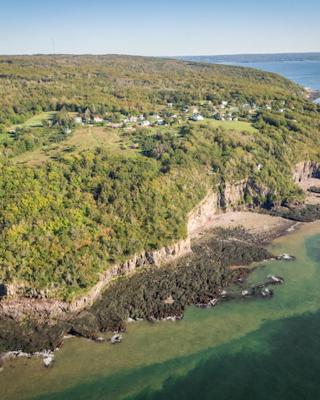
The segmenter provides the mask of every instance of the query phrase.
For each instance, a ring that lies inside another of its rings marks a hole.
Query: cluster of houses
[[[104,124],[112,128],[137,127],[148,127],[172,125],[176,123],[180,123],[187,120],[196,121],[201,121],[208,118],[224,121],[237,121],[241,118],[243,120],[252,120],[258,111],[265,110],[274,111],[271,102],[261,106],[254,104],[244,103],[239,105],[231,104],[228,101],[224,100],[218,105],[213,106],[210,100],[201,103],[200,105],[191,107],[187,106],[180,107],[179,110],[172,110],[174,106],[173,103],[168,103],[163,112],[150,114],[150,115],[143,114],[137,115],[121,115],[119,122],[113,122],[112,116],[105,115],[105,116],[90,114],[86,111],[84,114],[75,116],[74,121],[75,125],[98,124]],[[282,113],[286,110],[283,108],[275,110]]]

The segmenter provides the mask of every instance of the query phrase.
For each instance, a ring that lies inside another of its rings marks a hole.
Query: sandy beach
[[[241,226],[245,228],[250,233],[257,236],[263,240],[266,241],[283,234],[297,224],[296,222],[284,219],[284,218],[248,211],[230,211],[225,213],[217,214],[211,219],[205,227],[198,231],[194,232],[192,239],[195,240],[202,236],[207,232],[213,229],[220,228],[233,228]]]
[[[299,186],[306,194],[306,204],[310,204],[315,205],[320,204],[320,194],[309,192],[308,189],[313,186],[318,187],[320,182],[319,178],[310,178],[299,182]]]

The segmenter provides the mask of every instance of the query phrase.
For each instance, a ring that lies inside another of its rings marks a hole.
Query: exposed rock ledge
[[[115,265],[107,270],[102,274],[98,283],[89,291],[87,295],[80,297],[70,304],[70,311],[78,311],[83,309],[88,306],[92,305],[98,298],[102,291],[111,280],[116,277],[124,276],[129,274],[138,268],[149,265],[159,265],[173,261],[178,258],[191,252],[191,245],[190,238],[179,241],[171,246],[164,247],[158,250],[143,253],[143,254],[135,256],[131,259],[121,264]]]
[[[314,161],[303,161],[305,162],[301,162],[296,165],[293,171],[293,178],[296,183],[299,183],[304,181],[310,178],[319,178],[320,176],[320,165],[318,162]]]

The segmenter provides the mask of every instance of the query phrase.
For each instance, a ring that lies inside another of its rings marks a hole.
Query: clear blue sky
[[[45,53],[53,53],[53,39],[57,53],[111,53],[153,55],[189,55],[286,52],[320,51],[320,0],[225,0],[221,1],[211,0],[118,0],[114,1],[106,0],[0,0],[0,54]]]

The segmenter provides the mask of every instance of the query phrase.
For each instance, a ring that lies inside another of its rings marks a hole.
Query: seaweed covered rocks
[[[44,323],[39,323],[34,319],[30,319],[23,321],[16,321],[7,317],[1,317],[0,322],[0,353],[12,350],[17,350],[31,354],[45,349],[53,351],[54,350],[61,345],[66,329],[64,322],[59,321]]]
[[[106,331],[119,333],[125,331],[127,322],[144,319],[151,321],[166,319],[174,320],[182,318],[187,305],[209,305],[213,307],[222,299],[240,298],[242,289],[234,296],[230,294],[229,287],[237,283],[243,285],[251,269],[240,267],[251,263],[273,258],[272,254],[258,244],[258,239],[249,234],[243,228],[214,230],[192,244],[192,253],[172,263],[159,267],[150,265],[129,277],[115,280],[105,291],[97,302],[90,309],[76,313],[57,314],[54,318],[39,321],[25,316],[20,322],[9,318],[2,318],[0,326],[0,351],[20,350],[29,353],[45,350],[53,350],[61,345],[65,333],[101,341],[100,332]],[[251,296],[269,297],[266,285],[259,288],[250,288]],[[270,284],[273,279],[269,278]]]
[[[231,270],[227,267],[235,265],[247,265],[253,262],[269,259],[273,257],[267,250],[256,244],[256,240],[242,228],[220,230],[213,231],[192,245],[193,254],[183,258],[174,263],[159,268],[153,267],[143,270],[131,277],[116,281],[105,291],[100,301],[95,304],[91,311],[96,315],[102,330],[124,330],[127,320],[137,320],[141,319],[154,320],[166,319],[170,317],[181,317],[188,305],[197,304],[214,304],[216,298],[220,297],[222,289],[239,279],[244,280],[250,271],[243,268]]]
[[[279,216],[291,220],[299,222],[312,222],[320,219],[320,204],[306,204],[304,205],[298,205],[287,207],[281,207],[275,208],[269,211],[270,215]]]

